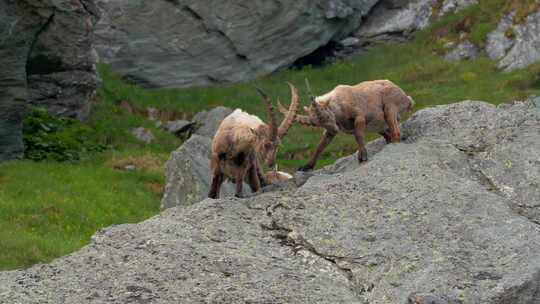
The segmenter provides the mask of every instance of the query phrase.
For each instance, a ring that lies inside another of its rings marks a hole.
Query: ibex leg
[[[336,136],[337,132],[330,132],[327,130],[325,130],[317,148],[307,164],[303,166],[298,169],[300,171],[309,171],[313,169],[318,159],[324,150],[333,139]]]

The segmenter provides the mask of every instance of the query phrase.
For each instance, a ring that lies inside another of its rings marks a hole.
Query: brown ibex
[[[387,143],[400,141],[400,131],[399,120],[411,112],[414,105],[413,99],[394,83],[388,80],[365,81],[353,86],[345,85],[339,85],[327,94],[317,97],[313,96],[306,79],[307,85],[311,100],[310,106],[303,108],[308,115],[296,115],[295,121],[301,124],[321,127],[325,129],[324,133],[316,150],[307,164],[299,168],[300,171],[308,171],[314,168],[318,158],[326,147],[336,135],[340,131],[354,134],[358,147],[358,159],[360,163],[367,160],[367,152],[364,145],[364,135],[366,131],[379,133],[384,136]],[[289,113],[282,105],[278,104],[280,111],[285,114]]]
[[[259,191],[260,187],[268,184],[259,162],[263,161],[269,166],[274,166],[277,150],[282,140],[294,122],[299,102],[299,97],[297,89],[289,83],[291,91],[291,103],[284,120],[278,128],[276,116],[272,103],[268,97],[262,90],[258,89],[267,107],[269,121],[268,125],[257,117],[237,109],[222,121],[213,139],[211,161],[212,179],[211,186],[208,196],[212,198],[219,198],[220,188],[225,176],[235,181],[236,187],[236,197],[242,197],[242,184],[245,178],[253,192]]]

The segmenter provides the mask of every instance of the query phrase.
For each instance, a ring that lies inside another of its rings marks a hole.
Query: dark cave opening
[[[323,67],[336,61],[337,57],[337,53],[342,50],[342,46],[339,43],[332,41],[320,47],[311,53],[305,56],[298,59],[292,64],[292,68],[301,68],[305,66],[319,67]]]

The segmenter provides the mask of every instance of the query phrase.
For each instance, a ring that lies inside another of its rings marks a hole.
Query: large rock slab
[[[484,102],[470,101],[425,109],[412,116],[402,127],[403,142],[412,144],[421,139],[448,143],[468,156],[468,167],[471,171],[463,171],[469,177],[507,198],[511,207],[534,222],[540,223],[540,168],[537,164],[540,159],[540,97],[530,101],[497,107]],[[332,174],[358,170],[359,165],[354,154],[339,160],[332,164],[312,174]],[[380,139],[367,145],[368,157],[377,153],[385,148],[384,140]]]
[[[79,0],[77,1],[61,1],[54,6],[53,11],[46,24],[40,31],[36,38],[27,62],[27,73],[29,92],[29,98],[31,105],[47,108],[50,112],[60,115],[78,118],[82,120],[87,119],[96,90],[98,80],[96,68],[97,60],[97,54],[93,46],[94,40],[94,26],[99,17],[99,12],[93,1]]]
[[[211,178],[210,162],[211,148],[211,139],[209,138],[195,134],[175,151],[171,155],[165,166],[166,178],[166,184],[161,204],[162,209],[178,206],[184,206],[196,203],[207,197],[210,188]],[[227,196],[234,195],[235,191],[234,184],[226,180],[222,185],[221,196]]]
[[[195,130],[195,134],[208,137],[213,138],[223,119],[233,112],[230,108],[219,106],[207,111],[202,111],[198,113],[194,116],[192,120],[196,125]]]
[[[236,82],[254,78],[287,66],[332,40],[339,40],[356,29],[362,18],[378,0],[344,0],[256,1],[234,0],[230,1],[194,0],[144,0],[140,1],[120,0],[97,0],[103,15],[96,29],[97,49],[103,61],[110,64],[115,71],[136,82],[147,85],[163,87],[211,84],[217,82]]]
[[[382,0],[377,4],[364,23],[359,29],[355,36],[360,38],[365,43],[377,43],[391,41],[400,41],[411,36],[416,31],[424,28],[429,25],[430,19],[432,15],[432,9],[437,0],[408,0],[404,1],[392,0]]]
[[[0,6],[0,62],[2,66],[0,73],[0,160],[16,158],[21,157],[23,151],[21,122],[29,100],[31,104],[45,107],[53,112],[83,118],[89,109],[89,101],[96,88],[95,57],[90,56],[92,52],[91,44],[92,40],[93,24],[97,17],[97,11],[93,9],[93,0],[61,1],[38,1],[22,0],[20,1],[1,1]]]
[[[513,21],[515,13],[509,15],[502,18],[496,29],[488,35],[486,50],[491,59],[499,60],[499,68],[509,71],[526,67],[540,60],[540,12],[536,12],[528,16],[522,24],[515,24]]]
[[[439,0],[381,0],[366,17],[364,22],[355,33],[354,36],[359,38],[362,44],[367,45],[392,42],[401,42],[412,37],[415,32],[425,28],[434,20],[438,17],[461,10],[473,4],[477,4],[477,0],[446,0],[442,2]],[[434,9],[438,5],[440,5],[440,9],[435,17]]]
[[[0,71],[0,161],[15,158],[21,157],[24,149],[22,141],[22,118],[26,105],[27,94],[26,85],[26,58],[35,35],[46,22],[47,17],[34,17],[31,12],[32,8],[24,0],[18,3],[3,1],[0,4],[0,56],[2,64]]]
[[[532,168],[540,150],[540,102],[527,102],[497,107],[481,102],[466,102],[419,111],[403,125],[404,142],[376,147],[368,162],[355,168],[333,172],[317,172],[302,187],[267,193],[246,199],[205,200],[195,205],[168,209],[160,215],[140,224],[114,226],[97,233],[90,244],[78,252],[51,262],[24,270],[0,273],[0,299],[7,303],[177,303],[373,303],[537,304],[540,291],[540,225],[534,222],[534,215],[516,207],[514,200],[524,198],[538,202],[538,197],[532,197],[538,180],[537,168]],[[509,161],[516,167],[508,170],[497,165]],[[512,192],[504,191],[499,184],[514,188]]]

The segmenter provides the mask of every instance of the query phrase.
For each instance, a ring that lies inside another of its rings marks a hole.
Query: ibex
[[[319,157],[323,151],[336,135],[340,131],[354,134],[358,147],[358,162],[367,161],[367,152],[364,145],[364,135],[366,131],[379,133],[384,136],[387,143],[400,141],[400,131],[399,120],[411,112],[414,105],[413,99],[394,83],[388,80],[379,80],[362,82],[353,86],[339,85],[327,94],[317,97],[313,96],[306,80],[311,100],[311,105],[303,108],[308,115],[296,115],[295,121],[301,124],[321,127],[325,129],[324,133],[317,148],[307,164],[299,168],[300,171],[308,171],[313,169]],[[278,104],[280,111],[285,114],[289,112],[282,105]]]
[[[208,196],[212,198],[219,198],[220,187],[226,176],[236,183],[236,197],[242,197],[242,184],[245,178],[252,191],[256,192],[268,183],[262,171],[260,162],[264,161],[268,166],[273,166],[275,161],[277,151],[282,139],[294,122],[299,102],[299,97],[297,89],[289,83],[291,91],[291,100],[290,107],[283,121],[278,128],[276,116],[272,103],[268,97],[262,90],[258,89],[267,108],[269,123],[265,124],[260,118],[237,109],[222,121],[213,139],[211,161],[212,179],[211,186]]]

